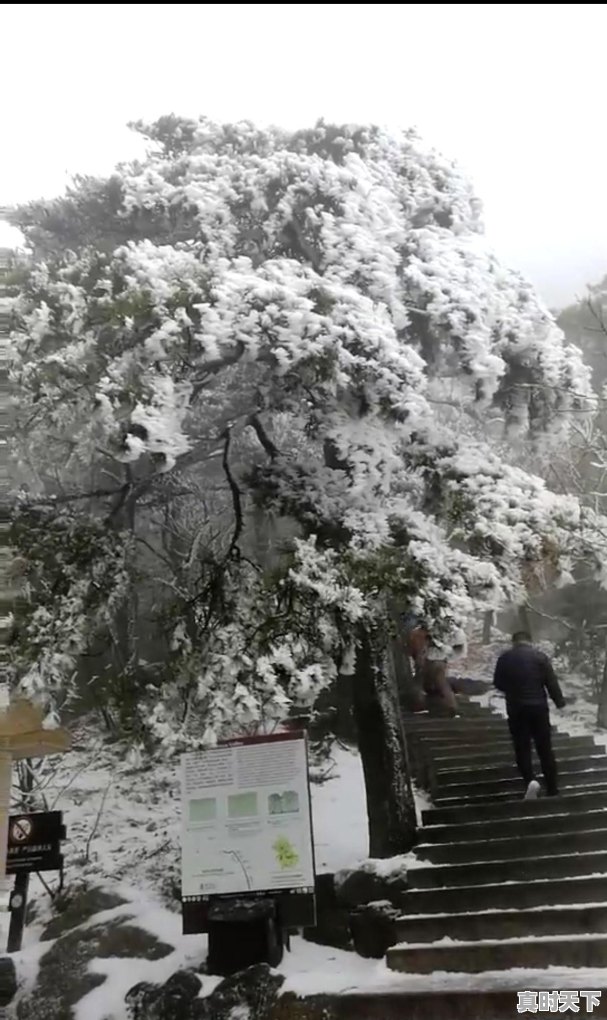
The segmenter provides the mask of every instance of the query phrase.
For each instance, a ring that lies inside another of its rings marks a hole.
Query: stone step
[[[454,687],[454,692],[457,697],[457,714],[456,719],[460,719],[463,717],[491,717],[498,713],[491,712],[487,707],[469,699],[465,692]],[[431,719],[435,721],[451,721],[451,717],[433,715],[427,711],[412,713],[404,713],[403,718],[406,725],[411,721],[417,722]],[[471,693],[484,693],[480,690]]]
[[[450,676],[449,681],[454,691],[457,695],[476,697],[486,694],[493,686],[488,681],[475,678],[454,676]],[[480,712],[485,712],[488,710],[486,705],[480,704],[478,701],[466,700],[466,704]],[[464,700],[462,696],[461,700]]]
[[[406,725],[411,722],[439,722],[449,726],[458,724],[464,718],[479,719],[502,719],[506,717],[500,712],[495,712],[484,705],[480,705],[458,694],[457,699],[457,715],[434,715],[430,712],[404,712],[403,721]]]
[[[529,835],[517,835],[504,838],[490,838],[466,841],[420,844],[415,847],[416,856],[420,859],[435,864],[457,864],[486,861],[501,861],[517,858],[531,857],[535,858],[569,853],[575,854],[607,849],[607,827],[587,830],[566,832],[559,829],[556,841],[554,833],[542,834],[535,832]],[[585,820],[575,819],[580,824],[584,824]],[[607,826],[607,817],[603,823]]]
[[[461,803],[474,803],[481,799],[495,798],[502,799],[510,798],[519,799],[525,794],[525,786],[519,775],[511,778],[458,784],[445,784],[437,788],[434,802],[437,806]],[[559,773],[559,787],[563,793],[574,788],[607,785],[607,767],[582,771],[571,771],[563,769]]]
[[[515,838],[531,836],[555,835],[576,832],[583,826],[584,831],[607,828],[607,809],[600,808],[593,810],[585,811],[581,821],[578,813],[546,815],[537,814],[524,817],[514,817],[498,819],[431,825],[420,830],[420,840],[425,844],[448,844],[505,838]],[[559,797],[554,803],[558,808]]]
[[[506,883],[502,882],[483,885],[441,887],[436,889],[417,889],[408,891],[399,897],[399,905],[405,915],[474,912],[492,909],[523,909],[561,905],[605,902],[605,895],[607,888],[607,875],[600,875]]]
[[[390,969],[415,974],[427,974],[437,971],[441,972],[480,973],[484,971],[507,970],[514,968],[572,967],[601,968],[607,966],[607,936],[594,934],[575,938],[556,936],[546,936],[535,939],[494,940],[483,942],[457,943],[442,945],[422,944],[393,946],[387,952],[387,964]]]
[[[422,811],[422,822],[424,826],[504,818],[521,818],[534,815],[565,814],[585,811],[592,808],[607,807],[607,788],[599,787],[595,790],[583,790],[579,793],[553,798],[540,798],[536,800],[490,800],[475,804],[466,803],[447,806],[438,806]]]
[[[474,736],[468,734],[460,741],[446,741],[440,736],[424,736],[413,739],[407,736],[407,744],[413,754],[419,757],[425,756],[432,759],[441,758],[454,763],[459,760],[471,761],[471,755],[487,755],[496,762],[513,757],[512,744],[507,733],[490,735],[486,733],[478,733]],[[552,744],[556,755],[563,748],[576,747],[570,743],[572,737],[553,735]],[[594,744],[583,746],[583,750],[592,750]],[[582,750],[577,746],[577,751]]]
[[[502,779],[520,778],[516,767],[510,754],[510,760],[498,764],[484,763],[472,767],[444,768],[434,770],[434,779],[437,787],[441,790],[451,785]],[[603,767],[607,768],[607,755],[603,754],[566,757],[561,755],[562,761],[561,772],[578,772],[590,769]]]
[[[447,986],[438,990],[432,977],[416,979],[414,989],[365,992],[359,989],[354,994],[342,992],[303,996],[290,1003],[290,995],[279,1001],[279,1007],[271,1013],[286,1020],[304,1016],[307,1020],[364,1020],[512,1020],[516,1017],[517,991],[522,987],[520,977],[503,972],[482,984],[477,977],[472,988],[468,975],[452,975]],[[523,988],[533,990],[553,989],[553,977],[543,978],[537,973],[530,976]],[[607,1016],[607,1000],[604,992],[600,1006],[594,1008],[592,1020],[604,1020]],[[561,987],[574,987],[575,981],[569,976]],[[582,980],[581,985],[585,988],[591,987]],[[579,1020],[587,1013],[580,1011]],[[531,1020],[531,1014],[526,1014],[526,1020]],[[409,982],[409,978],[403,978],[402,983]],[[580,1010],[586,1010],[581,1003]]]
[[[463,863],[409,868],[407,876],[409,889],[433,889],[448,886],[463,886],[482,885],[515,881],[520,882],[564,878],[584,875],[607,874],[607,849],[590,852],[552,855],[533,858],[528,857]],[[607,878],[604,887],[607,893]]]
[[[425,752],[427,744],[431,751],[435,769],[449,766],[451,762],[464,765],[484,762],[496,764],[513,760],[512,744],[509,738],[502,738],[493,745],[485,746],[484,740],[480,746],[478,742],[463,744],[456,741],[448,742],[426,738],[423,742]],[[552,743],[559,756],[573,756],[585,752],[591,753],[604,752],[604,746],[596,743],[592,737],[575,737],[558,733],[553,735]]]
[[[589,905],[524,910],[482,911],[478,913],[444,914],[402,917],[397,922],[397,936],[400,941],[410,943],[438,941],[444,937],[465,941],[516,938],[523,932],[527,936],[607,933],[607,904]]]
[[[405,733],[414,737],[429,736],[458,736],[464,733],[475,734],[479,732],[503,732],[510,735],[506,721],[498,717],[488,718],[477,718],[473,716],[446,720],[434,719],[406,722],[404,724]]]

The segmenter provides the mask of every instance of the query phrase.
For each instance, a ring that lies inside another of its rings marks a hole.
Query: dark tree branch
[[[226,562],[238,549],[238,543],[244,527],[241,493],[232,473],[229,461],[229,455],[231,439],[231,431],[228,427],[224,434],[225,440],[222,460],[222,464],[228,483],[231,492],[235,519],[234,532],[225,558]]]
[[[191,400],[192,404],[204,388],[209,378],[215,375],[223,369],[237,363],[242,357],[245,351],[245,346],[242,341],[238,341],[233,350],[223,356],[212,361],[206,362],[203,366],[203,374],[194,383]],[[187,365],[185,358],[183,362]],[[191,368],[194,366],[187,366]]]
[[[263,424],[257,414],[252,414],[248,420],[247,424],[252,427],[261,445],[272,461],[279,455],[279,450],[268,435]]]
[[[59,496],[32,496],[27,499],[27,504],[32,506],[41,504],[56,505],[98,498],[102,498],[120,495],[127,486],[123,485],[113,489],[101,489],[91,490],[81,493],[69,493]]]

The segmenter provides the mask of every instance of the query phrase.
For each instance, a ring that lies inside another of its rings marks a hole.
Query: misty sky
[[[170,112],[301,127],[321,117],[342,121],[372,121],[395,127],[416,126],[427,139],[466,167],[484,204],[488,238],[502,259],[529,275],[549,303],[563,305],[607,272],[606,101],[604,53],[607,30],[607,7],[602,4],[379,4],[179,4],[175,5],[89,4],[3,4],[2,76],[0,205],[59,192],[72,172],[108,172],[116,161],[138,152],[138,145],[124,125],[134,118],[148,119]]]

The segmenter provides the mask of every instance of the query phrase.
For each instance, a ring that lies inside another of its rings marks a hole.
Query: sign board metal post
[[[10,901],[10,921],[7,946],[8,953],[17,952],[21,949],[27,908],[29,885],[29,872],[22,872],[16,876],[13,890]]]

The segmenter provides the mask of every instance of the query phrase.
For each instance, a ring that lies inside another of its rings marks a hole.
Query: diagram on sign
[[[251,878],[239,852],[235,850],[224,850],[223,853],[231,857],[238,862],[243,873],[247,884],[247,889],[251,889],[252,885]]]

